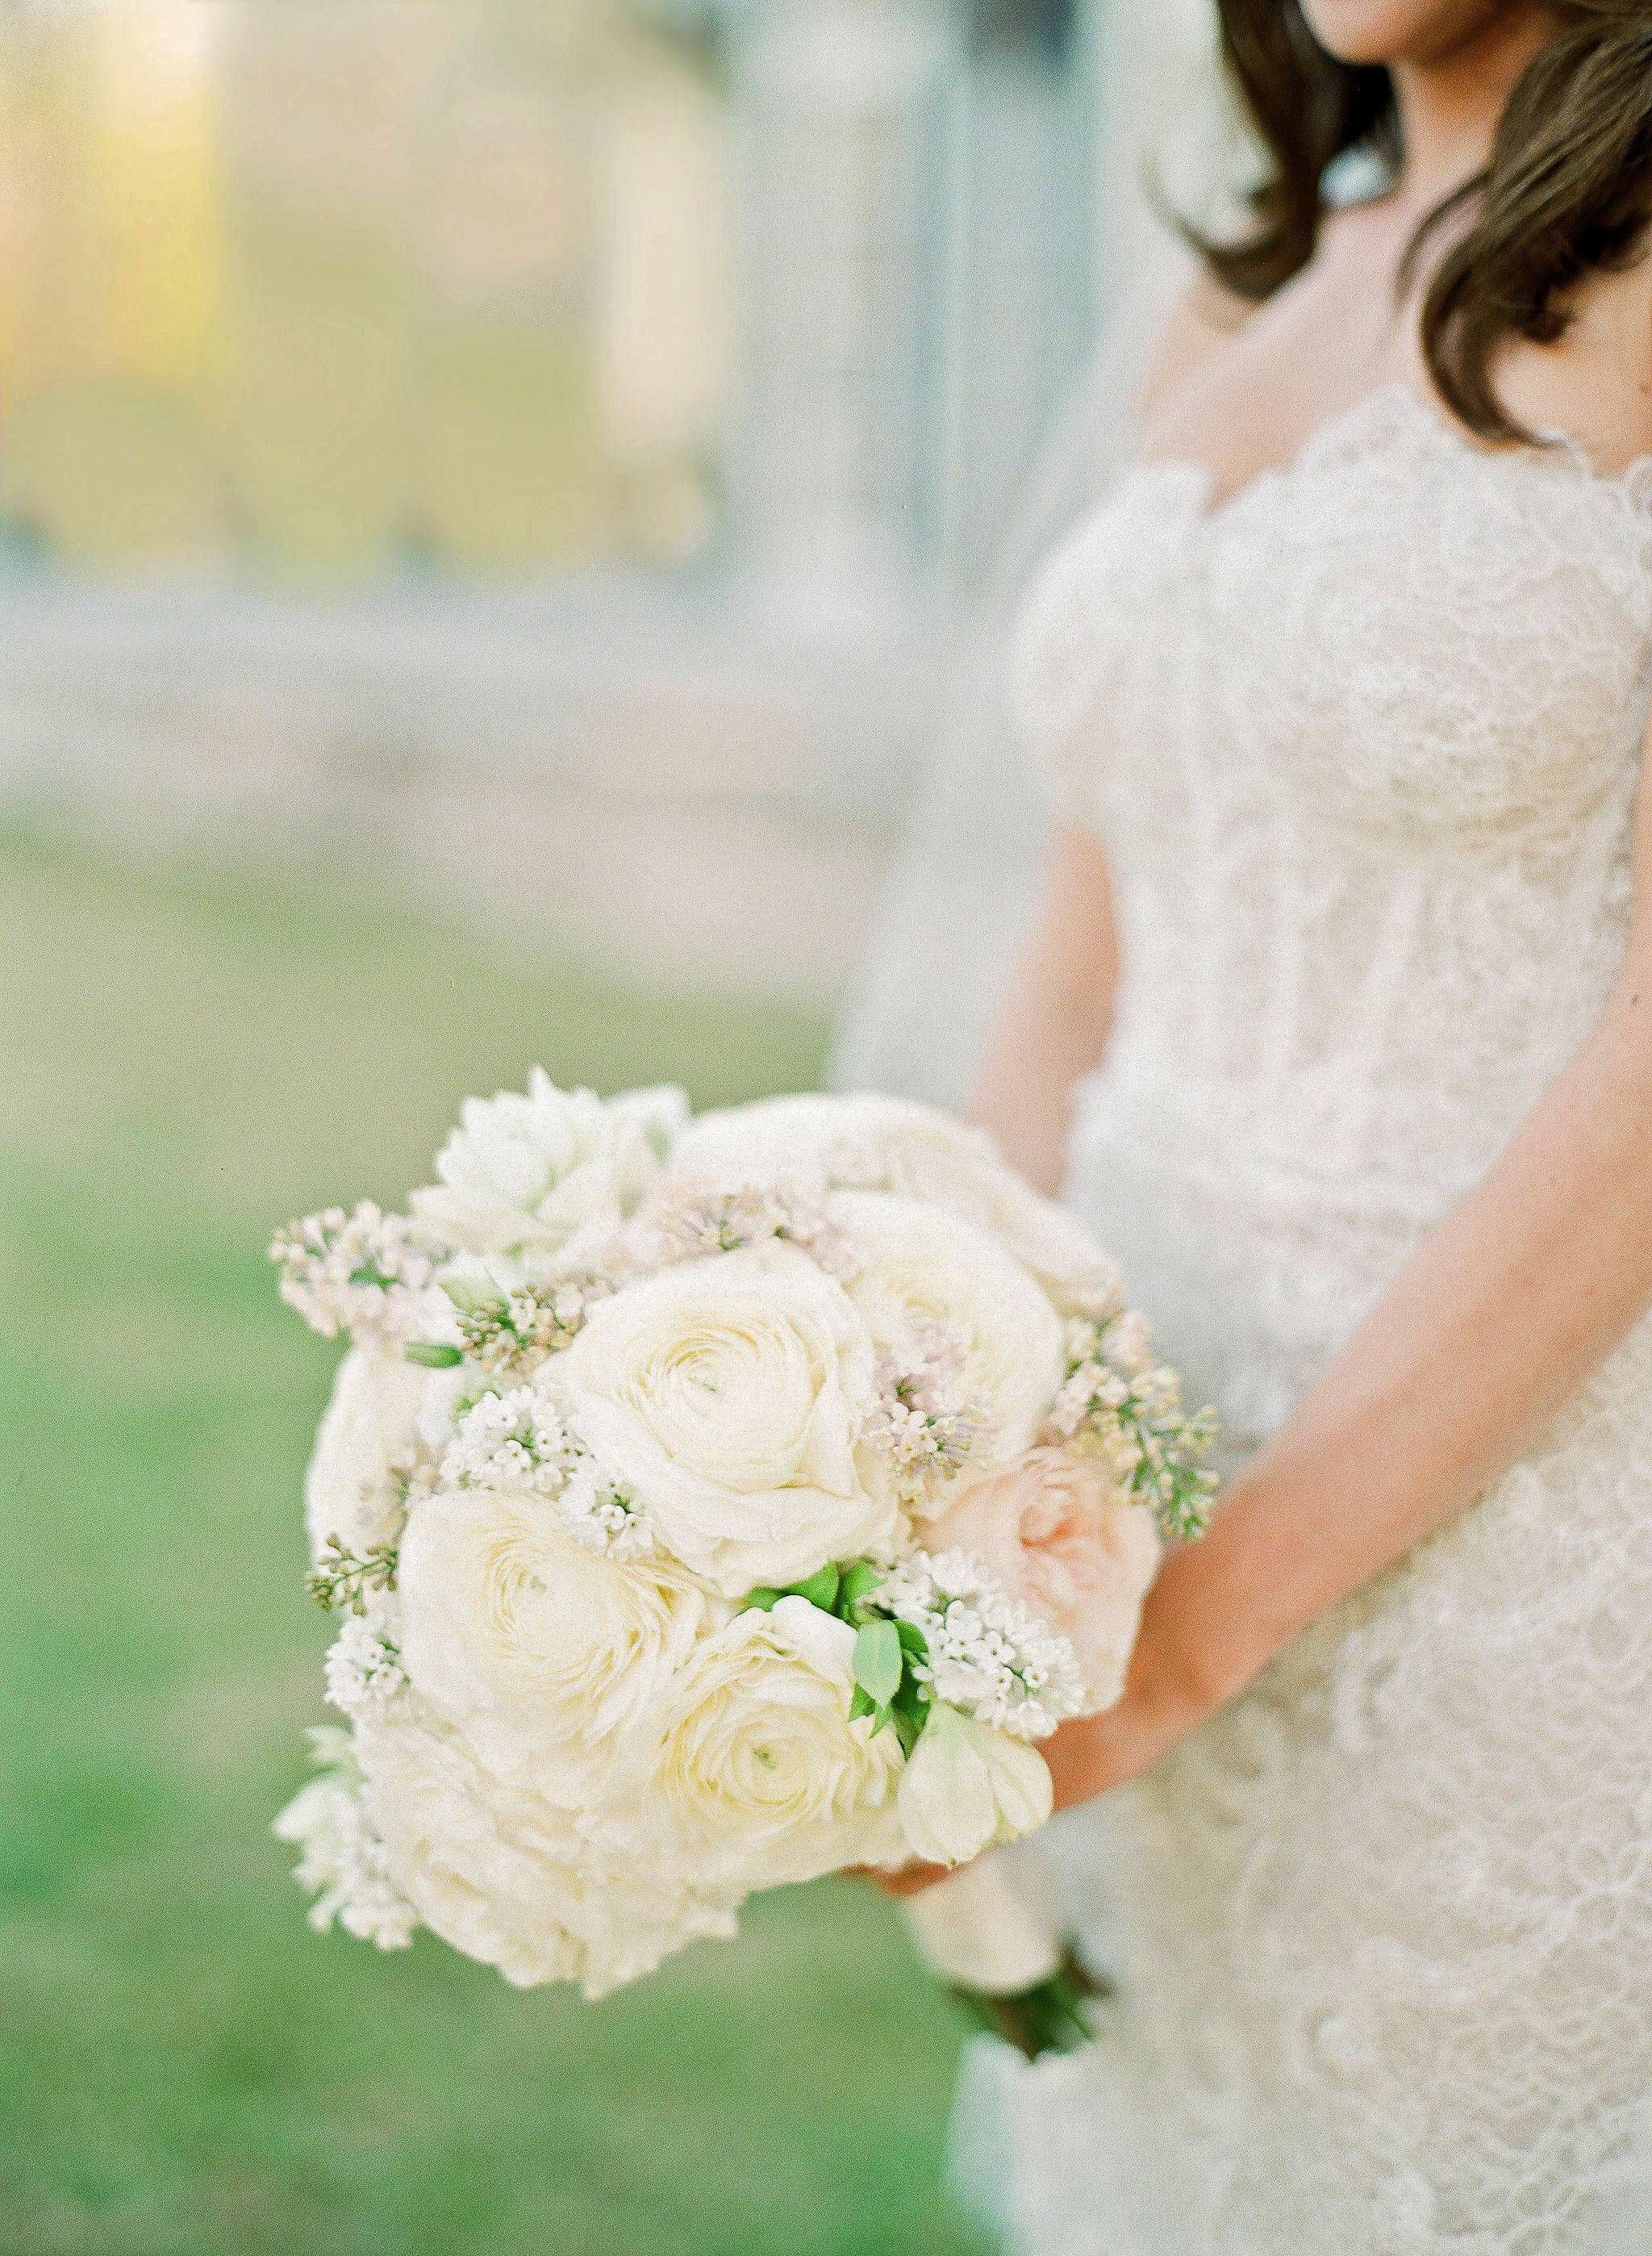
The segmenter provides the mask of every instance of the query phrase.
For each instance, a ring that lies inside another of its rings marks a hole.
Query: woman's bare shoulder
[[[1506,349],[1494,370],[1496,391],[1507,407],[1529,428],[1566,431],[1579,439],[1598,466],[1610,473],[1652,451],[1652,257],[1645,253],[1627,267],[1592,277],[1568,307],[1566,327],[1556,345],[1536,346],[1520,343]]]
[[[1253,304],[1226,289],[1203,269],[1194,275],[1170,307],[1150,358],[1140,397],[1140,414],[1144,422],[1153,419],[1213,356],[1227,345],[1256,310]]]

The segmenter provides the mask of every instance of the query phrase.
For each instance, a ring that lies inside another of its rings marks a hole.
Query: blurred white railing
[[[658,986],[735,992],[818,1006],[834,1001],[854,967],[933,699],[941,639],[899,619],[880,641],[784,633],[716,596],[669,598],[645,579],[511,592],[384,590],[320,601],[217,586],[74,581],[56,575],[12,589],[0,603],[0,809],[11,817],[92,829],[122,850],[310,866],[378,890],[412,892],[487,924],[509,939],[568,948]]]

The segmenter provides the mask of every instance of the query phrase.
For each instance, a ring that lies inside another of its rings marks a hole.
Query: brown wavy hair
[[[1400,268],[1403,294],[1431,243],[1447,236],[1429,274],[1419,320],[1425,361],[1440,397],[1466,426],[1490,441],[1531,442],[1532,436],[1504,410],[1493,388],[1489,367],[1497,345],[1512,335],[1551,344],[1566,330],[1574,290],[1591,273],[1626,269],[1639,257],[1652,214],[1652,0],[1562,0],[1558,28],[1517,80],[1499,123],[1489,165],[1424,220]],[[1234,241],[1193,236],[1213,275],[1230,291],[1254,302],[1267,298],[1303,268],[1314,253],[1325,209],[1325,171],[1344,152],[1364,148],[1395,164],[1401,155],[1399,116],[1388,69],[1339,61],[1317,42],[1297,0],[1218,0],[1224,60],[1269,163],[1248,204],[1253,226]]]

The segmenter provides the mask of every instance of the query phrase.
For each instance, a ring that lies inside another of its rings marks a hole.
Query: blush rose
[[[1146,1593],[1158,1564],[1162,1547],[1150,1510],[1124,1498],[1100,1463],[1056,1448],[1037,1446],[1006,1472],[974,1483],[954,1498],[926,1538],[932,1550],[961,1548],[974,1555],[991,1576],[1070,1639],[1086,1681],[1086,1713],[1101,1712],[1121,1696]]]

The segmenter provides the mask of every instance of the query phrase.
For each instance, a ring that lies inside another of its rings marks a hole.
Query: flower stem
[[[1075,2053],[1095,2040],[1086,2010],[1090,2001],[1113,1995],[1113,1984],[1088,1972],[1069,1946],[1055,1972],[1023,1992],[997,1995],[956,1985],[950,1992],[970,2018],[981,2027],[1014,2047],[1030,2062],[1047,2054]]]

